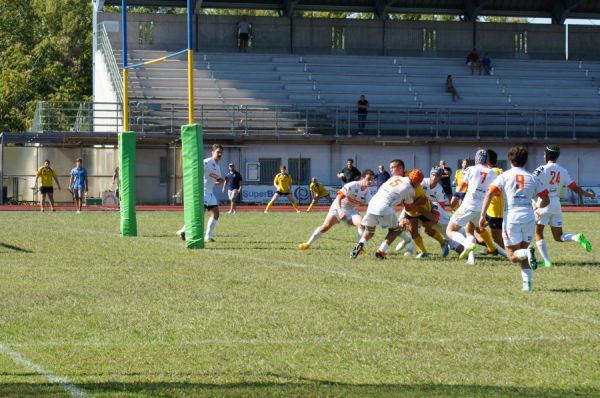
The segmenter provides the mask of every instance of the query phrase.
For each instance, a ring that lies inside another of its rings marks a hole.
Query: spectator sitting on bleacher
[[[471,73],[473,76],[475,68],[480,68],[479,73],[481,76],[481,68],[480,59],[478,54],[475,48],[473,48],[473,49],[468,55],[466,61],[467,65],[471,68]]]
[[[453,79],[452,75],[448,75],[447,78],[446,82],[445,91],[452,94],[452,100],[456,102],[456,99],[460,99],[460,97],[453,83]]]
[[[491,60],[488,54],[486,53],[482,59],[480,65],[480,75],[482,69],[486,75],[490,75],[491,73],[492,66],[491,64]]]

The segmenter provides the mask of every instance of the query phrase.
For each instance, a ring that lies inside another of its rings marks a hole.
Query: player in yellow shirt
[[[307,213],[311,211],[314,205],[322,198],[326,199],[329,203],[330,206],[333,200],[330,196],[329,190],[315,178],[313,176],[311,183],[309,187],[312,198],[312,200],[309,206],[306,211]]]
[[[60,184],[58,180],[55,172],[50,166],[50,161],[45,159],[44,166],[37,170],[35,183],[34,185],[34,189],[38,189],[38,181],[41,180],[41,185],[39,190],[42,195],[41,202],[41,211],[43,212],[45,209],[45,205],[46,197],[48,197],[51,207],[51,209],[54,213],[55,209],[53,195],[53,180],[55,181],[59,190],[61,190]]]
[[[504,244],[502,236],[502,227],[504,211],[504,198],[502,194],[493,197],[491,204],[486,213],[486,219],[490,228],[493,241],[500,247],[496,247],[497,251],[504,255],[500,248],[504,248]],[[503,170],[500,168],[496,167],[497,163],[497,154],[494,150],[488,149],[488,161],[491,168],[492,166],[492,171],[498,175],[502,174]]]
[[[291,194],[291,189],[293,180],[291,176],[287,172],[285,165],[280,165],[280,172],[275,177],[273,183],[276,189],[276,191],[272,198],[265,208],[264,213],[267,214],[270,208],[281,195],[286,196],[298,214],[300,211],[298,205]]]
[[[461,163],[462,168],[457,170],[455,174],[454,182],[453,183],[455,187],[455,192],[451,199],[450,205],[453,210],[457,210],[466,192],[466,187],[462,185],[462,178],[464,171],[468,168],[469,164],[468,159],[463,159]]]

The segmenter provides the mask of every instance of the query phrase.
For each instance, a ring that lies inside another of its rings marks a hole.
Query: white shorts
[[[352,222],[352,217],[356,215],[360,215],[360,214],[356,209],[353,209],[349,210],[345,210],[344,213],[344,220],[349,221],[347,222]],[[329,210],[328,215],[334,216],[340,223],[342,221],[339,216],[338,209],[332,205]]]
[[[531,242],[534,235],[534,231],[535,227],[533,222],[525,223],[515,223],[509,224],[505,221],[503,224],[502,233],[504,244],[506,246],[512,246],[520,244],[522,242]]]
[[[233,200],[236,199],[239,193],[239,189],[231,189],[233,190],[228,190],[228,196],[229,200]]]
[[[395,213],[388,214],[382,215],[378,215],[367,213],[363,219],[361,224],[366,227],[374,228],[378,225],[383,229],[395,229],[399,228],[399,223],[398,218]]]
[[[204,205],[207,206],[214,206],[218,205],[218,202],[216,196],[215,197],[214,193],[211,192],[209,193],[205,193],[204,196]]]
[[[436,203],[432,205],[432,209],[438,212],[440,216],[439,217],[438,224],[443,225],[448,225],[450,221],[450,217],[443,207],[443,206],[440,205]]]
[[[562,228],[563,222],[562,212],[552,212],[542,209],[538,209],[537,212],[541,217],[535,222],[539,225],[549,225],[553,227],[558,227]]]
[[[481,214],[481,212],[479,211],[459,208],[455,211],[450,220],[451,221],[464,228],[466,227],[469,222],[472,222],[477,228]]]

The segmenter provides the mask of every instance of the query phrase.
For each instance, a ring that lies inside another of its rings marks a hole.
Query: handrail
[[[98,24],[98,48],[103,55],[112,86],[116,94],[116,101],[122,103],[123,99],[123,82],[119,67],[118,67],[110,41],[108,34],[103,23]]]

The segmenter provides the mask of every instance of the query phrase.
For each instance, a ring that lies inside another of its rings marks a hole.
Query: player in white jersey
[[[464,250],[459,257],[461,259],[468,258],[467,264],[474,264],[475,260],[473,251],[476,246],[476,240],[474,233],[480,217],[481,207],[487,189],[497,176],[488,165],[488,151],[485,149],[480,149],[476,152],[475,159],[475,165],[468,168],[464,171],[462,179],[461,188],[468,187],[464,199],[459,207],[454,213],[446,230],[447,237],[463,246]],[[465,229],[466,236],[460,232],[461,227]],[[477,227],[477,232],[485,234],[485,232]],[[491,239],[488,232],[487,238]]]
[[[205,242],[214,242],[213,235],[220,215],[218,205],[218,201],[213,191],[214,185],[219,185],[224,183],[219,165],[223,152],[223,147],[219,144],[213,144],[211,157],[204,159],[204,206],[211,214],[207,224],[204,238]],[[185,224],[177,233],[181,240],[185,240]]]
[[[577,184],[570,176],[567,170],[558,164],[557,160],[560,154],[560,148],[557,146],[546,146],[544,157],[547,163],[537,168],[533,173],[544,185],[549,192],[550,204],[545,208],[536,211],[537,224],[535,228],[536,245],[543,259],[543,265],[547,267],[552,266],[549,255],[547,245],[544,239],[543,233],[545,225],[550,225],[551,230],[554,240],[558,242],[564,242],[571,241],[578,242],[589,253],[592,249],[591,244],[582,233],[563,233],[563,222],[561,206],[559,197],[561,190],[565,187],[570,189],[579,195],[591,198],[595,197],[594,193],[583,190]]]
[[[505,211],[503,223],[503,238],[508,257],[511,262],[521,263],[521,271],[523,283],[522,291],[532,291],[532,271],[538,267],[534,247],[529,245],[534,233],[535,217],[531,201],[537,197],[541,197],[540,207],[545,207],[549,204],[548,192],[537,178],[522,167],[527,163],[528,153],[524,147],[514,147],[509,150],[508,155],[512,168],[498,176],[490,186],[482,205],[479,223],[480,228],[484,228],[487,223],[485,215],[494,196],[504,193],[505,199]]]
[[[343,221],[349,226],[356,226],[358,230],[358,239],[362,236],[363,229],[361,225],[362,218],[356,207],[368,204],[371,199],[371,192],[370,188],[374,182],[375,176],[373,170],[366,169],[362,172],[360,181],[353,181],[344,185],[331,205],[325,220],[321,226],[316,228],[310,237],[307,242],[299,244],[300,250],[308,250],[316,239],[335,225]]]
[[[397,160],[391,162],[390,168],[394,175],[381,186],[370,202],[365,216],[362,221],[365,230],[361,238],[351,254],[351,258],[356,258],[363,250],[364,246],[373,236],[377,225],[384,229],[388,229],[388,233],[376,253],[377,258],[384,259],[386,251],[401,231],[397,215],[396,216],[395,206],[400,205],[409,206],[413,204],[415,193],[415,186],[419,185],[423,179],[423,172],[419,169],[414,169],[410,172],[408,177],[400,177],[399,164],[404,162]]]

